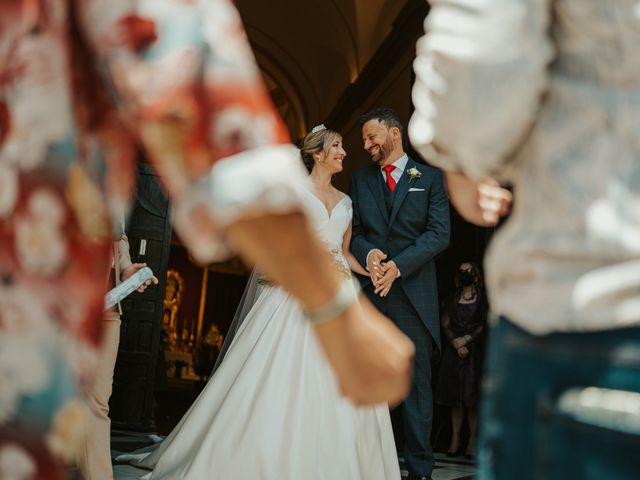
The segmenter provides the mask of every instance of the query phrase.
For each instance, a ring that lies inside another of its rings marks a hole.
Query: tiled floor
[[[475,468],[473,463],[463,458],[448,458],[443,454],[436,454],[436,466],[432,476],[433,480],[470,480],[474,478]],[[130,452],[139,448],[152,444],[154,440],[159,440],[148,435],[139,433],[114,431],[112,435],[112,454],[113,458],[122,453]],[[147,472],[128,465],[122,465],[114,464],[114,470],[115,480],[130,480],[137,479]],[[402,475],[402,479],[406,478],[407,472],[403,465],[402,458],[400,458]],[[76,480],[78,477],[76,472],[71,472],[70,480]]]

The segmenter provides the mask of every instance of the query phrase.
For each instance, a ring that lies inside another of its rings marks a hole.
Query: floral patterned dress
[[[0,5],[0,478],[63,478],[63,459],[70,459],[83,413],[78,397],[90,378],[97,356],[103,300],[106,291],[114,220],[126,212],[133,187],[134,163],[140,149],[154,165],[174,202],[174,225],[194,256],[204,262],[226,254],[221,234],[226,226],[246,213],[297,210],[305,176],[282,123],[275,112],[260,77],[235,8],[229,0],[194,1],[161,0],[1,0]]]

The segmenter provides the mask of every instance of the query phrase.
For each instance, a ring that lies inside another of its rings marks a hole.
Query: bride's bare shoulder
[[[348,197],[348,195],[340,190],[334,187],[333,186],[334,192],[338,197],[338,198],[340,201],[344,199],[346,197]]]

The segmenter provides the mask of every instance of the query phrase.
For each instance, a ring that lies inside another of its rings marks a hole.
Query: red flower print
[[[8,106],[4,101],[0,100],[0,147],[2,145],[9,132],[10,128],[10,114]]]
[[[134,50],[138,52],[146,48],[156,41],[157,37],[155,23],[151,20],[140,17],[136,15],[127,15],[118,22],[122,33],[124,33],[127,44]]]

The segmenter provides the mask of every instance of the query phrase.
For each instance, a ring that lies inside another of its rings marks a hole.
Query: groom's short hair
[[[393,109],[384,107],[378,107],[362,115],[359,122],[361,127],[366,123],[372,120],[377,120],[388,128],[397,127],[400,131],[401,135],[403,134],[404,128],[398,114]]]

